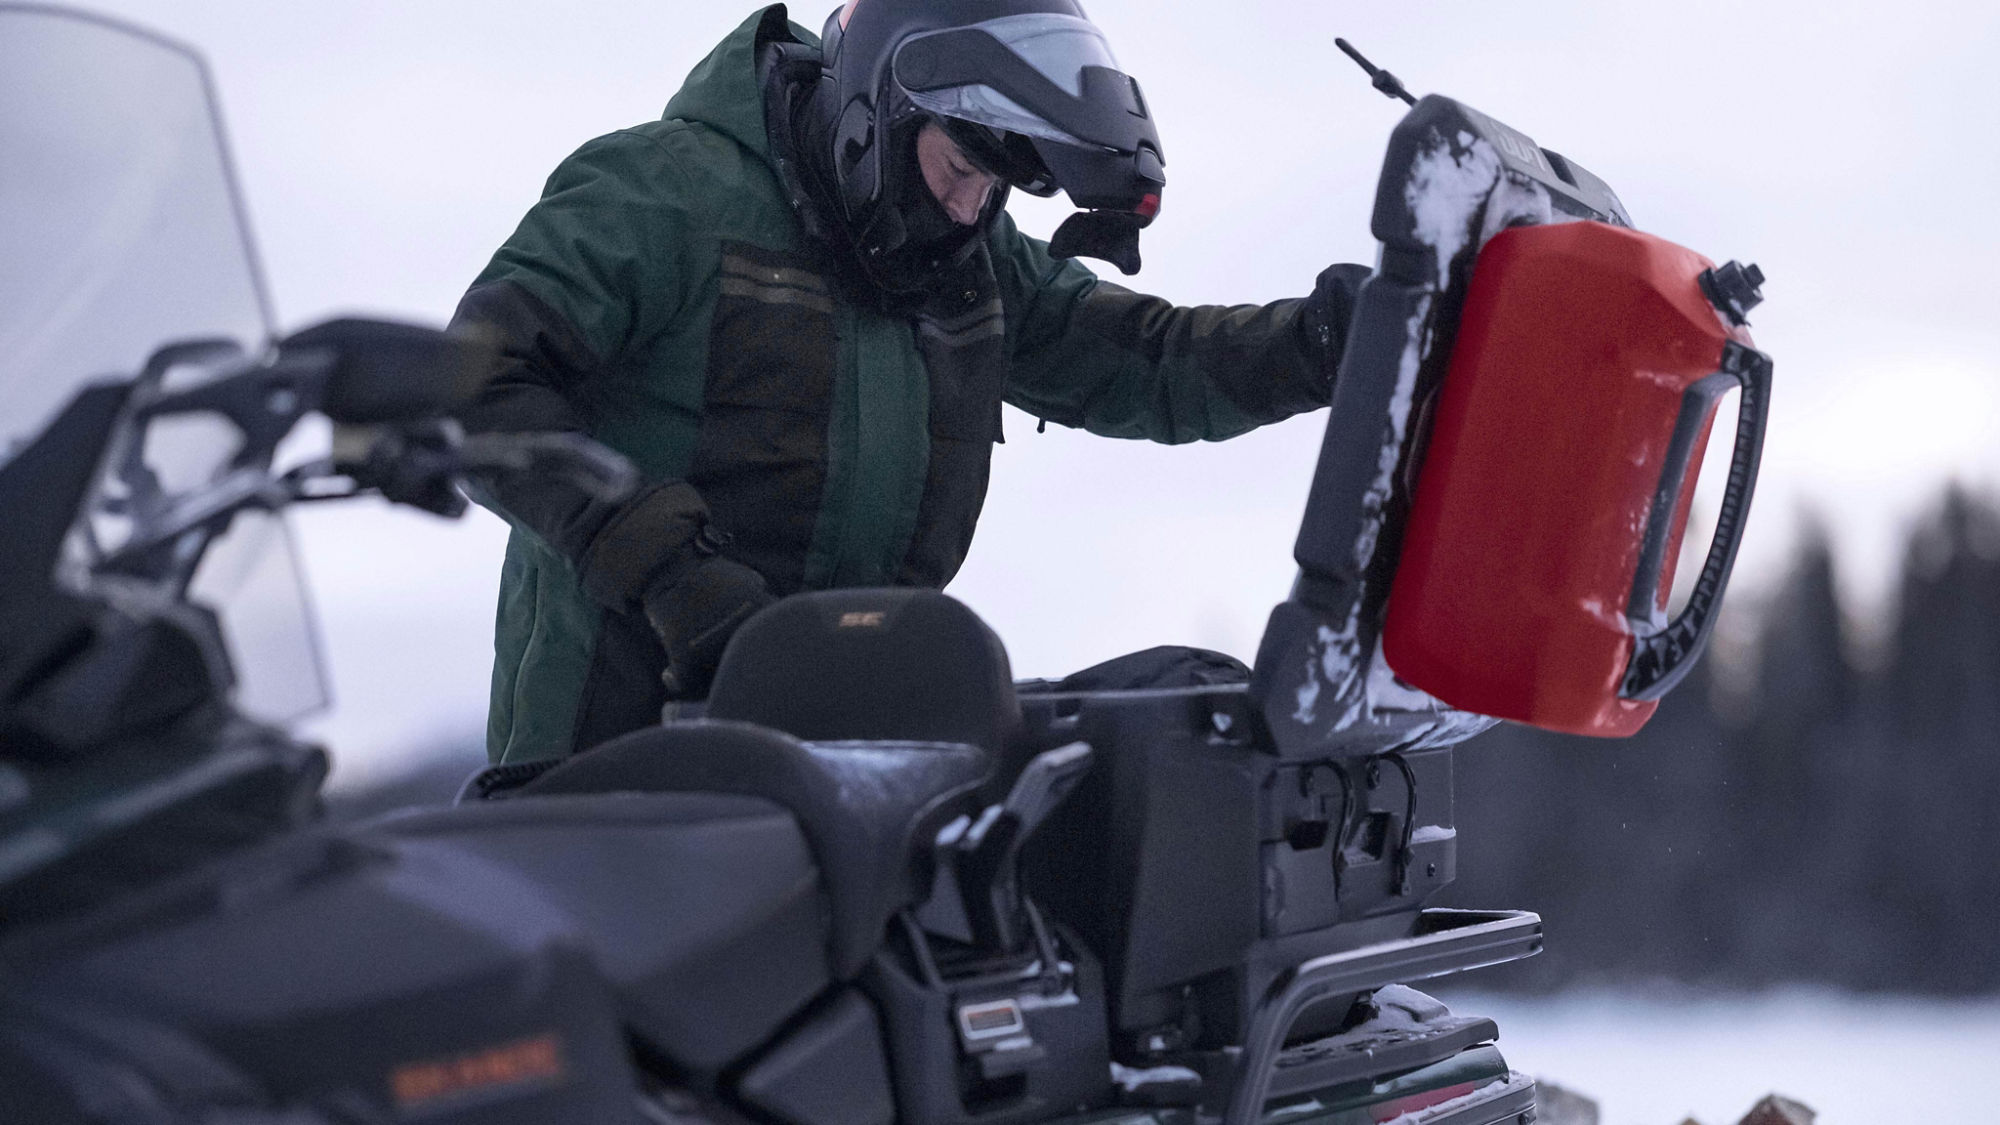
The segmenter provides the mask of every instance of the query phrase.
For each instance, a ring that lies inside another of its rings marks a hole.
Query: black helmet
[[[823,35],[823,73],[814,99],[822,179],[865,271],[884,289],[908,291],[965,258],[1004,203],[1007,186],[1044,196],[1063,190],[1082,211],[1060,226],[1051,245],[1057,256],[1099,256],[1131,274],[1139,268],[1138,233],[1157,214],[1165,181],[1160,142],[1137,82],[1119,70],[1104,37],[1073,0],[861,0],[843,29],[836,11]],[[937,226],[937,211],[914,160],[915,135],[929,121],[937,121],[972,161],[1003,180],[976,226]]]

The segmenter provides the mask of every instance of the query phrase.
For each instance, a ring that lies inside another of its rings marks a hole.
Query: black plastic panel
[[[228,864],[63,935],[71,956],[51,963],[22,948],[9,958],[35,986],[15,999],[50,1013],[42,1027],[91,1017],[95,1028],[157,1026],[163,1033],[105,1039],[101,1031],[70,1029],[131,1074],[166,1090],[189,1088],[187,1060],[212,1051],[211,1067],[249,1074],[270,1104],[342,1105],[381,1119],[454,1120],[465,1105],[478,1104],[482,1123],[628,1119],[633,1106],[631,1069],[615,1005],[586,938],[565,913],[527,884],[494,878],[492,867],[461,852],[358,849],[338,838],[308,836],[237,856]]]
[[[713,1073],[755,1047],[829,985],[827,904],[806,839],[789,813],[764,800],[719,794],[622,794],[523,798],[470,805],[384,822],[377,831],[397,838],[401,855],[475,858],[526,884],[580,929],[619,998],[619,1008],[634,1032],[653,1049],[696,1073]]]
[[[739,1096],[747,1103],[791,1125],[892,1125],[895,1109],[881,1023],[867,998],[851,989],[841,993],[799,1027],[784,1037],[746,1072],[737,1084]]]
[[[1227,1120],[1232,1125],[1253,1125],[1268,1099],[1283,1047],[1298,1017],[1328,997],[1344,997],[1392,984],[1426,979],[1531,956],[1542,950],[1542,919],[1530,912],[1504,911],[1425,910],[1410,938],[1358,947],[1307,961],[1285,976],[1261,1003],[1242,1043]]]
[[[1450,748],[1365,760],[1286,761],[1269,754],[1244,716],[1245,688],[1238,686],[1028,697],[1028,726],[1044,741],[1083,739],[1097,750],[1092,771],[1028,847],[1027,890],[1054,915],[1075,928],[1104,959],[1116,1042],[1127,1044],[1199,1028],[1190,1049],[1215,1049],[1238,1042],[1272,983],[1311,958],[1415,934],[1422,904],[1456,874]],[[1302,1025],[1301,1033],[1345,1014],[1338,1000]]]

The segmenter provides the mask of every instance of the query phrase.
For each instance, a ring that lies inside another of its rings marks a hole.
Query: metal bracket
[[[1269,1096],[1278,1057],[1291,1026],[1306,1008],[1324,997],[1431,978],[1532,956],[1542,951],[1542,919],[1532,912],[1431,909],[1421,912],[1417,935],[1308,960],[1278,980],[1252,1016],[1232,1085],[1225,1125],[1259,1125]]]

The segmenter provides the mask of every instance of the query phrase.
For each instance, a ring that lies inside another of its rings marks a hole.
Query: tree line
[[[1483,986],[1531,989],[1651,979],[1737,987],[1805,981],[1866,990],[1972,995],[2000,990],[2000,655],[2000,505],[1955,485],[1942,495],[1909,535],[1893,599],[1894,624],[1863,649],[1837,594],[1835,555],[1823,531],[1808,530],[1781,585],[1746,617],[1754,640],[1734,660],[1709,657],[1633,739],[1613,743],[1506,726],[1465,745],[1457,757],[1459,880],[1446,894],[1451,904],[1529,908],[1543,914],[1549,948],[1537,959],[1480,973]]]

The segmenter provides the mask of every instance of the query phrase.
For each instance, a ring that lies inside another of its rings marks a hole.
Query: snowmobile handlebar
[[[597,499],[617,501],[634,488],[638,474],[625,458],[577,433],[466,434],[448,412],[467,401],[491,373],[495,351],[484,338],[400,323],[347,318],[316,325],[279,342],[267,355],[245,359],[233,343],[211,340],[180,342],[158,349],[137,380],[121,474],[132,497],[122,502],[137,518],[131,535],[92,569],[155,577],[187,576],[200,552],[189,552],[184,537],[204,529],[218,534],[236,513],[248,509],[276,510],[293,503],[345,499],[368,492],[451,519],[465,512],[461,484],[523,471],[563,479]],[[167,497],[142,459],[146,428],[163,418],[196,414],[219,416],[236,428],[243,442],[226,467],[202,488]],[[272,469],[279,447],[307,414],[317,412],[335,423],[331,454],[278,474]],[[169,372],[195,365],[215,366],[218,373],[190,387],[163,391]]]

